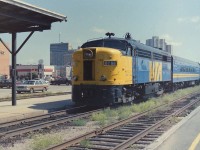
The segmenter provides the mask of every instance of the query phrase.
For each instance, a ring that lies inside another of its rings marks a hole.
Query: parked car
[[[0,88],[7,87],[7,88],[11,88],[12,87],[12,83],[11,80],[9,80],[3,79],[5,80],[0,80]]]
[[[54,85],[58,85],[62,84],[71,85],[71,80],[70,80],[66,78],[61,78],[51,81],[51,84]]]
[[[17,93],[25,92],[29,92],[32,93],[36,91],[40,91],[44,92],[48,90],[48,84],[41,82],[43,81],[37,80],[28,80],[26,81],[22,84],[16,86],[16,89]]]
[[[35,80],[39,80],[43,82],[41,83],[48,84],[49,84],[49,81],[43,79],[37,78],[33,79]]]

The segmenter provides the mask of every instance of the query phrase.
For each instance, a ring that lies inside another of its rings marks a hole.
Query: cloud
[[[200,21],[200,17],[199,16],[195,16],[190,19],[192,21],[190,22],[196,23]]]
[[[95,27],[94,28],[93,26],[92,31],[96,33],[102,33],[100,34],[104,33],[105,35],[106,31],[106,30],[101,28]]]
[[[166,40],[164,41],[168,42],[166,43],[171,45],[174,46],[180,46],[183,44],[180,42],[178,42],[173,39],[169,34],[164,34],[160,37]]]
[[[186,22],[186,18],[178,18],[177,21],[181,23],[182,22]]]
[[[190,17],[181,17],[177,18],[177,22],[182,23],[196,23],[200,22],[200,16],[194,16]]]

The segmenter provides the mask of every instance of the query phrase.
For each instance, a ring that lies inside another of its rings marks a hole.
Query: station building
[[[0,43],[0,79],[3,78],[10,78],[9,66],[10,64],[10,54],[8,50],[4,47],[2,43]]]
[[[42,68],[42,71],[40,65],[39,64],[37,65],[38,64],[30,65],[24,65],[18,64],[16,67],[17,78],[20,79],[27,78],[32,79],[37,78],[45,78],[43,79],[50,77],[52,77],[54,72],[54,66],[45,66],[45,64]],[[42,72],[42,77],[39,74]]]

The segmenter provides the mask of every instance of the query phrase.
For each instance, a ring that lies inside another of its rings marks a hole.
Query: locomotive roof
[[[170,57],[171,55],[171,54],[165,51],[161,50],[160,49],[149,46],[148,46],[133,39],[119,38],[113,37],[111,38],[101,38],[88,40],[87,42],[101,40],[115,40],[126,41],[132,45],[134,49],[139,50],[145,50],[160,54],[165,55]]]
[[[145,50],[150,51],[156,53],[162,54],[163,55],[171,56],[171,54],[163,50],[160,50],[160,49],[145,45],[146,44],[140,43],[134,40],[130,40],[129,42],[131,45],[136,47],[136,49],[141,50]]]
[[[188,64],[197,65],[198,67],[199,63],[197,62],[195,62],[185,58],[180,57],[173,55],[172,54],[173,59],[179,61],[184,62]]]

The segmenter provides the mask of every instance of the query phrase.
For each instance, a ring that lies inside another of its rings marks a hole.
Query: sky
[[[50,61],[50,43],[59,43],[59,35],[60,33],[61,42],[68,42],[75,49],[88,40],[94,38],[105,37],[105,32],[111,32],[115,33],[115,37],[124,37],[126,32],[130,32],[134,40],[139,40],[143,43],[153,36],[159,36],[159,38],[165,38],[167,43],[173,45],[173,54],[185,58],[198,62],[200,62],[200,0],[21,0],[27,3],[67,16],[67,22],[61,22],[53,23],[51,29],[41,32],[35,32],[27,43],[18,54],[17,59],[17,64],[37,64],[39,59],[43,59],[45,65],[49,65]],[[17,33],[18,45],[18,48],[29,33]],[[11,34],[0,34],[1,38],[8,43],[11,43]]]

